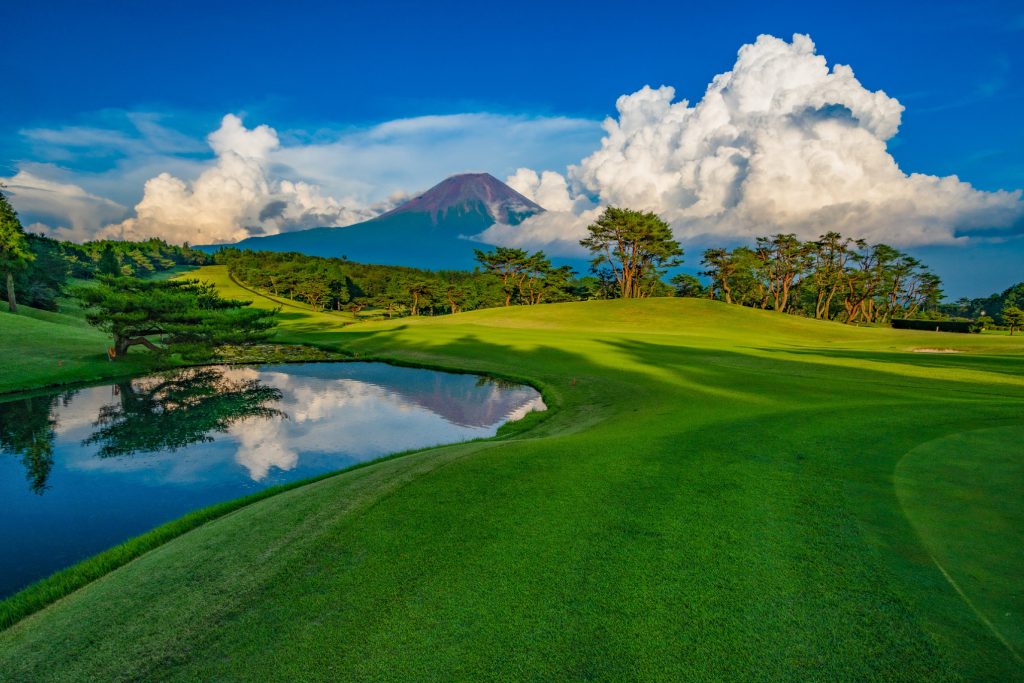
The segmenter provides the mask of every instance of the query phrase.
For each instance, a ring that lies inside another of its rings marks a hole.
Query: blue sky
[[[564,173],[600,146],[602,118],[616,115],[616,99],[648,86],[672,85],[677,97],[699,102],[712,77],[734,68],[739,47],[767,33],[788,41],[794,33],[807,33],[829,65],[848,63],[867,92],[881,90],[904,106],[898,132],[886,145],[902,172],[957,177],[981,191],[1024,189],[1024,8],[1018,3],[821,3],[684,5],[680,3],[452,3],[358,2],[317,4],[298,1],[282,5],[251,3],[17,3],[0,9],[6,30],[2,63],[8,106],[0,107],[0,178],[26,173],[47,186],[14,198],[25,223],[66,229],[61,235],[85,239],[99,224],[134,217],[146,180],[165,172],[188,185],[217,157],[205,139],[229,113],[237,114],[248,132],[263,124],[273,129],[278,149],[267,163],[272,183],[284,178],[320,187],[321,200],[305,200],[288,230],[329,215],[369,216],[393,191],[419,191],[449,173],[485,169],[504,179],[521,166]],[[968,244],[906,245],[925,252],[956,294],[983,294],[1024,278],[1019,221],[1011,218],[994,233],[999,242],[973,237]],[[957,265],[976,262],[985,266],[969,273]],[[64,197],[50,206],[41,198],[47,193]]]

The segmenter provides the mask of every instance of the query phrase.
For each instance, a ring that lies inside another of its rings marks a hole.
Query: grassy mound
[[[1020,679],[1021,664],[943,575],[897,494],[893,476],[903,456],[923,444],[978,428],[1002,428],[1010,436],[1024,424],[1024,348],[1019,339],[852,328],[688,299],[554,305],[351,325],[296,317],[282,336],[374,358],[532,378],[557,409],[551,417],[504,440],[456,445],[388,460],[262,500],[190,531],[0,633],[0,680],[104,680],[627,679],[906,680]],[[933,505],[980,517],[1007,514],[1000,506],[965,507],[936,495]],[[986,546],[1014,567],[1012,532]],[[912,353],[932,347],[955,348],[958,354]]]
[[[104,352],[111,342],[106,335],[88,326],[81,317],[37,310],[22,306],[17,315],[0,311],[0,393],[67,383],[86,382],[143,372],[156,367],[151,356],[135,351],[121,363],[111,363]]]

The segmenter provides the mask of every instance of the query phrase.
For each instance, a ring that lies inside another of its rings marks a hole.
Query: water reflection
[[[82,445],[97,445],[96,456],[103,458],[131,455],[142,452],[167,451],[174,452],[193,443],[213,441],[213,433],[227,433],[231,426],[247,418],[269,419],[286,417],[282,411],[267,405],[281,400],[283,394],[279,389],[263,384],[254,376],[231,378],[223,368],[204,367],[120,383],[113,386],[113,392],[119,401],[101,407],[95,421],[96,429]]]
[[[0,548],[0,597],[64,566],[196,508],[273,485],[329,471],[396,451],[493,435],[500,424],[545,406],[533,388],[476,377],[366,363],[326,363],[297,365],[194,368],[74,391],[20,398],[0,403]]]
[[[48,477],[53,465],[53,456],[56,420],[52,414],[61,395],[27,397],[0,404],[0,451],[5,451],[19,458],[24,467],[30,490],[40,496],[46,489]],[[64,394],[63,397],[69,397],[74,394]]]

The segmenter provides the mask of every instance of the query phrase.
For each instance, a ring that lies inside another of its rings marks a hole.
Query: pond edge
[[[138,558],[186,533],[264,499],[389,460],[459,444],[507,440],[531,431],[558,411],[562,404],[550,387],[534,379],[505,373],[469,369],[384,356],[350,357],[345,358],[273,363],[262,361],[238,363],[216,363],[186,364],[151,370],[147,374],[214,365],[250,366],[255,365],[282,365],[318,363],[378,362],[393,366],[481,376],[530,386],[539,393],[546,407],[545,411],[532,411],[520,419],[502,423],[494,436],[397,452],[311,477],[275,486],[238,498],[197,509],[39,580],[0,601],[0,633],[25,619]],[[0,400],[14,400],[20,396],[31,395],[60,388],[71,390],[88,388],[111,380],[106,379],[44,386],[0,394]],[[141,376],[132,372],[131,377]]]

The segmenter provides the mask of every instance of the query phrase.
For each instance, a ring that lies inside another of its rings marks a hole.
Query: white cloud
[[[222,121],[221,126],[207,138],[217,156],[215,165],[205,170],[191,183],[166,173],[146,181],[143,199],[135,207],[135,216],[104,228],[99,234],[105,237],[135,239],[162,237],[199,244],[237,241],[254,234],[275,234],[286,228],[299,228],[317,225],[346,225],[373,217],[378,211],[321,195],[320,188],[301,181],[276,180],[268,175],[266,168],[271,154],[281,146],[276,132],[264,124],[248,130],[237,116],[229,114]]]
[[[31,223],[26,228],[31,232],[40,232],[55,238],[80,241],[91,236],[97,226],[124,216],[127,210],[124,206],[103,197],[91,194],[79,186],[39,177],[27,171],[21,170],[14,177],[1,179],[12,199],[12,203],[19,212],[41,219]]]
[[[375,202],[396,191],[413,192],[426,189],[454,173],[485,170],[500,175],[527,164],[559,168],[591,149],[600,136],[600,125],[596,121],[558,117],[533,117],[480,113],[466,113],[442,116],[424,116],[385,122],[368,128],[321,134],[313,142],[299,139],[284,145],[272,154],[275,171],[281,174],[301,177],[333,194],[360,197]]]
[[[239,117],[229,114],[204,143],[165,126],[158,114],[107,112],[92,118],[88,125],[28,129],[21,132],[39,161],[21,163],[21,169],[44,181],[63,184],[99,199],[114,196],[117,209],[90,219],[79,211],[73,222],[64,207],[37,202],[30,207],[14,200],[25,221],[45,226],[74,224],[59,234],[79,241],[97,236],[136,238],[159,236],[171,241],[199,243],[232,241],[256,234],[266,234],[321,225],[344,225],[365,220],[405,199],[410,191],[423,190],[455,172],[486,169],[501,174],[530,162],[560,167],[592,148],[600,134],[599,122],[561,117],[532,117],[474,113],[401,119],[363,128],[307,133],[288,131],[281,133],[265,124],[246,129]],[[99,169],[74,171],[66,165],[87,158]],[[196,159],[197,150],[215,154],[213,159]],[[121,204],[136,205],[133,214]]]
[[[600,214],[601,208],[593,208],[576,213],[569,211],[548,211],[535,215],[516,225],[497,223],[472,239],[487,244],[521,248],[532,250],[543,250],[547,255],[579,257],[585,252],[578,242],[587,235],[587,226],[595,221]]]
[[[505,180],[508,185],[528,198],[550,211],[571,211],[576,203],[570,193],[565,177],[558,173],[550,171],[543,171],[539,176],[535,170],[527,168],[520,168]]]
[[[677,237],[720,236],[743,238],[782,230],[810,238],[829,230],[899,245],[954,243],[972,230],[1011,227],[1024,216],[1021,191],[982,192],[956,178],[903,173],[887,149],[886,142],[898,131],[904,106],[883,92],[865,89],[847,65],[829,67],[808,36],[796,35],[790,43],[767,35],[741,48],[734,69],[715,77],[696,106],[676,99],[673,87],[645,88],[617,100],[618,118],[606,119],[600,148],[569,169],[561,181],[522,168],[509,180],[534,193],[561,187],[572,188],[576,197],[591,197],[600,203],[655,211],[671,223]],[[579,222],[564,214],[533,217],[515,230],[498,225],[486,234],[523,246],[570,242],[580,231]],[[558,206],[565,207],[568,199],[558,195]],[[579,204],[572,213],[582,215]]]

